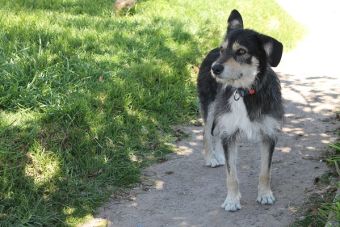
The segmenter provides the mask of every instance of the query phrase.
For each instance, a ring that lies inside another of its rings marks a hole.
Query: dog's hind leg
[[[221,207],[225,209],[227,211],[235,211],[241,209],[240,201],[241,195],[239,189],[238,181],[237,176],[237,170],[236,166],[237,162],[237,148],[235,135],[231,137],[223,138],[222,143],[223,143],[223,147],[225,154],[226,160],[227,190],[227,196],[224,202]]]
[[[212,103],[209,107],[208,112],[207,119],[204,125],[204,151],[205,163],[207,166],[214,167],[220,166],[225,164],[225,159],[223,151],[222,144],[218,136],[214,136],[213,134],[214,128],[213,130],[214,114],[214,106]]]
[[[271,168],[272,156],[275,148],[276,142],[276,138],[272,138],[268,136],[264,136],[262,140],[261,147],[261,168],[259,176],[258,194],[257,201],[258,202],[262,204],[272,204],[275,202],[275,198],[272,192],[270,184],[271,176],[270,172]]]

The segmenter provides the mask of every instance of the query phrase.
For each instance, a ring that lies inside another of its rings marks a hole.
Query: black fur
[[[282,56],[283,46],[281,43],[274,39],[268,36],[264,35],[259,35],[260,38],[264,46],[267,45],[270,47],[270,50],[266,53],[268,57],[269,61],[269,63],[272,67],[276,67],[279,63],[281,59]]]
[[[253,86],[256,88],[256,95],[249,95],[244,97],[244,102],[247,109],[247,112],[250,120],[253,121],[261,119],[261,116],[265,115],[269,115],[278,120],[282,119],[284,113],[282,103],[280,82],[273,70],[268,68],[264,73],[258,75],[258,84]]]
[[[271,167],[272,158],[274,151],[277,140],[276,138],[268,137],[264,136],[263,139],[263,143],[269,145],[269,149],[268,153],[269,151],[268,162],[268,169],[272,168]]]
[[[223,147],[225,155],[226,163],[226,167],[229,174],[230,172],[230,164],[229,160],[230,161],[229,155],[230,151],[229,153],[229,148],[231,144],[224,140],[223,143]]]
[[[220,88],[217,87],[221,87],[212,76],[211,73],[211,66],[214,61],[219,57],[219,48],[214,48],[216,49],[211,50],[203,61],[200,67],[199,71],[199,75],[197,83],[199,88],[198,87],[199,93],[199,97],[201,105],[201,111],[204,122],[206,122],[207,118],[208,107],[210,103],[212,103],[215,99],[217,92]]]
[[[222,143],[225,154],[226,164],[228,173],[230,173],[230,165],[229,161],[230,161],[229,155],[230,153],[229,148],[236,145],[236,141],[237,137],[239,134],[239,130],[237,130],[234,134],[230,135],[226,135],[223,139]]]
[[[232,11],[228,19],[228,23],[227,32],[225,37],[225,41],[226,40],[229,33],[234,30],[239,29],[243,29],[243,22],[242,18],[240,14],[237,10],[232,10]],[[238,23],[232,24],[233,21]]]

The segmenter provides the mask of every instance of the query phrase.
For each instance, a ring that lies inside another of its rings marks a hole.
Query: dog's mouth
[[[256,73],[255,73],[248,75],[249,74],[246,75],[241,72],[240,72],[233,74],[225,75],[227,74],[221,74],[217,75],[212,72],[212,75],[218,83],[220,83],[224,86],[230,86],[238,88],[240,87],[245,88],[249,88],[255,83],[256,77]]]
[[[241,79],[244,75],[244,73],[242,70],[238,70],[234,68],[236,67],[232,67],[225,65],[217,63],[212,64],[211,73],[217,80],[222,81],[233,81]]]
[[[224,82],[228,83],[233,82],[239,80],[243,78],[243,74],[241,73],[234,75],[228,75],[226,76],[222,74],[224,73],[219,74],[215,74],[212,70],[211,72],[212,76],[218,81],[220,82]]]

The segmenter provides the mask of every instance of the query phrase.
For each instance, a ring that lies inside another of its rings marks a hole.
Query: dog
[[[275,200],[270,184],[270,173],[272,157],[277,141],[278,134],[281,130],[284,112],[283,108],[280,82],[277,75],[271,68],[278,65],[282,57],[283,45],[276,39],[249,29],[244,29],[241,15],[235,8],[230,14],[226,33],[221,47],[211,50],[201,64],[198,75],[197,84],[200,105],[200,109],[204,124],[204,154],[206,166],[214,167],[226,164],[227,197],[221,207],[228,211],[235,211],[241,209],[240,201],[241,195],[239,189],[236,166],[238,142],[243,138],[260,143],[261,157],[261,168],[259,176],[258,193],[257,201],[261,204],[273,204]]]

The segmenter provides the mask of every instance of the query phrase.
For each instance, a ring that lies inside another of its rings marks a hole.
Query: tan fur
[[[258,196],[257,201],[261,203],[262,204],[270,204],[274,203],[275,199],[272,192],[270,184],[271,177],[270,176],[270,170],[268,160],[269,162],[269,154],[268,150],[270,149],[268,145],[263,143],[261,145],[261,168],[259,176],[258,192]]]
[[[230,58],[229,60],[224,63],[225,66],[233,68],[240,68],[241,66],[237,61],[236,62],[234,58]]]
[[[226,41],[222,44],[222,48],[226,49],[228,45],[228,41]]]
[[[232,47],[233,51],[236,51],[241,48],[246,50],[247,52],[247,48],[241,45],[237,42],[234,42]]]

